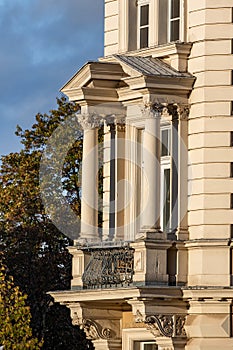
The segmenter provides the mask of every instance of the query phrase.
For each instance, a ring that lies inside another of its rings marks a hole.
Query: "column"
[[[160,165],[160,115],[162,110],[162,106],[158,105],[154,105],[152,106],[146,107],[143,113],[145,117],[145,129],[143,141],[143,179],[144,188],[143,191],[143,203],[142,224],[141,231],[160,231],[160,178],[161,174]]]
[[[97,125],[96,121],[90,120],[93,119],[89,116],[80,116],[80,122],[84,129],[83,144],[82,176],[82,185],[81,208],[81,226],[80,241],[94,241],[98,239],[98,171],[98,132]]]
[[[188,224],[187,220],[188,198],[188,125],[189,105],[178,105],[177,109],[179,121],[178,124],[178,169],[178,211],[177,216],[178,214],[177,238],[181,240],[188,240]]]
[[[116,127],[116,190],[115,199],[116,203],[115,207],[116,215],[116,219],[115,240],[124,240],[124,211],[125,207],[124,203],[125,203],[124,199],[125,183],[125,120],[124,119],[117,121]]]
[[[178,222],[178,208],[179,204],[178,191],[178,175],[180,178],[180,175],[178,167],[179,158],[178,151],[178,142],[179,144],[178,137],[179,139],[178,132],[178,127],[179,123],[177,110],[177,106],[173,105],[168,105],[167,108],[169,113],[172,117],[171,132],[171,187],[170,185],[171,191],[171,215],[170,228],[171,232],[175,233],[177,228]]]

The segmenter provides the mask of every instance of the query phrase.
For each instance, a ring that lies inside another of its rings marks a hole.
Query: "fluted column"
[[[79,120],[84,130],[83,143],[82,177],[82,185],[81,208],[81,227],[80,240],[91,241],[99,239],[98,234],[98,130],[97,128],[98,124],[98,120],[90,116],[80,116]]]
[[[156,104],[156,105],[146,107],[143,112],[145,119],[145,128],[143,140],[143,187],[142,191],[143,197],[143,202],[142,225],[141,230],[144,231],[160,231],[160,160],[160,115],[162,110],[162,106]]]

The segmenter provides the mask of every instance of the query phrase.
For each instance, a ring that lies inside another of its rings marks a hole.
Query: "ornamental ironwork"
[[[89,262],[86,268],[82,277],[83,284],[83,288],[87,289],[100,288],[108,288],[116,286],[126,286],[130,285],[133,281],[134,259],[134,250],[128,246],[123,247],[89,248],[90,254],[91,254]]]

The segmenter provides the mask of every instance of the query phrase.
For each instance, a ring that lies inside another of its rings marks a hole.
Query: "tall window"
[[[139,42],[138,44],[139,48],[144,48],[148,47],[149,43],[149,4],[141,4],[141,6],[139,2],[138,11],[139,32],[138,36],[139,38]]]
[[[171,140],[171,130],[168,124],[165,126],[161,126],[161,227],[164,232],[169,232],[171,224],[171,184],[171,158],[170,154]]]
[[[169,40],[170,42],[179,40],[180,38],[180,29],[181,15],[180,0],[169,0]]]

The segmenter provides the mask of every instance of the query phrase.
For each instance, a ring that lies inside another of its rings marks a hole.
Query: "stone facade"
[[[233,193],[233,43],[233,0],[105,0],[105,56],[97,62],[88,63],[78,71],[61,90],[80,106],[79,120],[84,130],[84,139],[81,231],[70,251],[73,257],[73,271],[72,290],[51,293],[56,300],[68,306],[74,323],[80,325],[94,344],[95,349],[150,350],[183,350],[233,349],[232,307],[233,297],[232,279]],[[99,127],[103,128],[103,196],[102,200],[103,222],[101,231],[97,229],[98,200],[97,185],[98,175],[98,146],[97,133]]]

